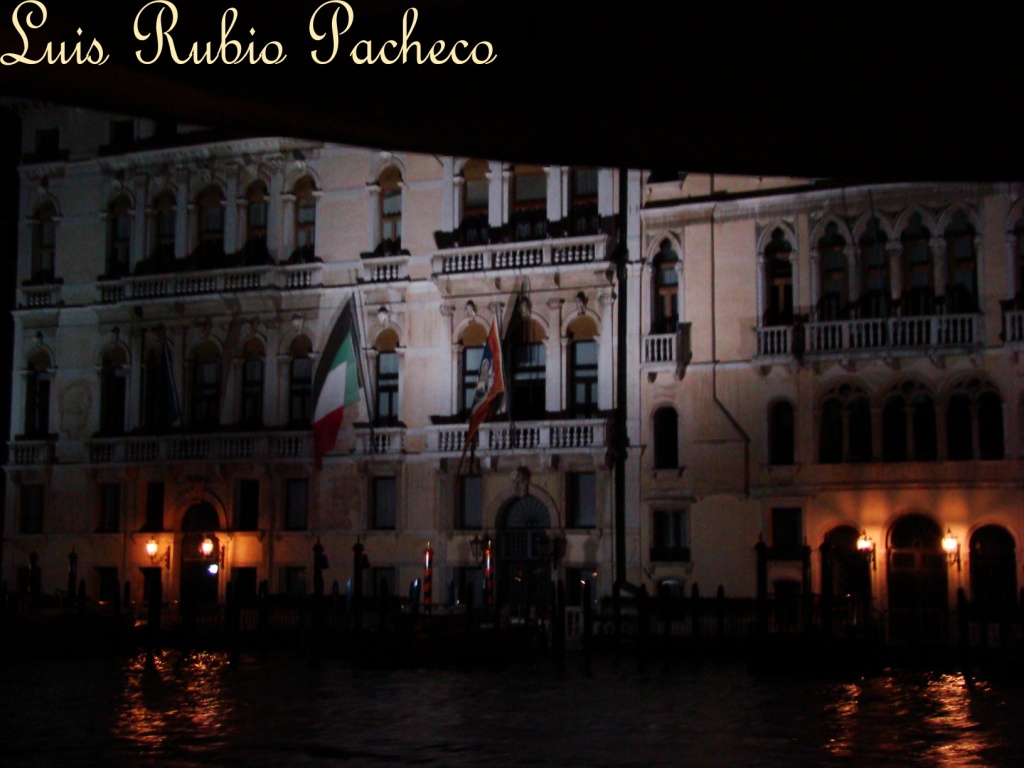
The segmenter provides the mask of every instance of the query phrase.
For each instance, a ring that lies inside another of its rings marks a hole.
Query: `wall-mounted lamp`
[[[857,549],[870,563],[873,570],[877,568],[876,561],[876,549],[873,541],[866,533],[866,531],[863,531],[857,541]]]
[[[209,557],[213,553],[214,547],[214,543],[212,539],[208,537],[203,539],[200,545],[200,550],[201,554],[205,557]]]
[[[150,559],[151,563],[155,564],[159,547],[156,539],[152,537],[145,543],[145,550]],[[160,559],[165,567],[170,568],[170,547],[169,545]]]
[[[942,548],[946,554],[948,565],[956,564],[958,573],[961,569],[960,544],[958,538],[952,533],[950,528],[947,528],[947,532],[941,542]]]

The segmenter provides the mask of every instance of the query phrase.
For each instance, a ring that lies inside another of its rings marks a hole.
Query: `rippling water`
[[[641,673],[625,662],[619,669],[603,658],[590,675],[570,663],[562,673],[545,664],[466,671],[364,671],[332,661],[313,666],[294,656],[246,657],[233,663],[223,654],[166,652],[150,657],[0,663],[0,766],[335,766],[425,765],[648,766],[1020,766],[1024,755],[1024,690],[979,681],[970,686],[958,675],[893,673],[850,683],[750,676],[742,664],[712,663]]]

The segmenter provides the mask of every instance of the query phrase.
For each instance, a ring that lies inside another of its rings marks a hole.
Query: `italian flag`
[[[343,420],[345,408],[358,402],[360,398],[360,369],[358,357],[359,343],[351,298],[343,310],[328,340],[314,379],[315,408],[313,430],[315,467],[321,470],[323,456],[334,448]]]

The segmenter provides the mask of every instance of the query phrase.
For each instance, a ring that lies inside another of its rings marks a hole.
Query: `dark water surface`
[[[244,657],[232,664],[224,654],[165,652],[151,658],[3,662],[0,666],[0,766],[382,766],[386,765],[687,766],[1024,766],[1024,689],[979,680],[969,687],[960,675],[891,672],[877,677],[843,682],[751,676],[741,663],[709,663],[641,673],[632,665],[599,659],[593,674],[586,674],[570,659],[562,673],[547,664],[466,671],[365,671],[328,661],[315,666],[295,656]]]

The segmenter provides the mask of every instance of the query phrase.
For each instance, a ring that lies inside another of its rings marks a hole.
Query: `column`
[[[811,249],[809,253],[810,265],[810,281],[811,283],[809,292],[810,302],[810,308],[813,319],[820,297],[820,256],[817,249]]]
[[[131,357],[128,382],[127,403],[128,410],[125,421],[125,431],[128,432],[140,426],[142,421],[142,369],[145,364],[143,339],[146,331],[133,329],[129,338],[130,353]]]
[[[561,331],[561,308],[564,303],[564,299],[556,298],[547,301],[549,327],[553,330],[547,341],[546,350],[547,355],[545,377],[546,384],[545,395],[545,402],[546,410],[549,414],[563,411],[564,399],[562,395],[565,390],[564,372],[568,340],[563,337]]]
[[[457,340],[450,343],[449,348],[450,398],[450,414],[457,414],[461,407],[460,397],[461,393],[461,378],[462,372],[460,368],[461,362],[463,345]],[[454,335],[454,319],[455,306],[446,304],[442,304],[439,308],[441,315],[448,320],[448,328],[449,340]]]
[[[615,321],[614,307],[616,298],[614,292],[600,293],[598,298],[600,307],[601,319],[601,330],[598,342],[599,346],[598,383],[598,408],[603,411],[611,410],[613,406],[614,376],[614,357],[613,332]]]
[[[859,257],[859,248],[850,244],[844,249],[847,263],[849,300],[852,303],[858,302],[860,295],[860,284]]]
[[[442,208],[441,231],[450,232],[457,228],[460,222],[462,208],[459,188],[463,182],[461,175],[456,174],[454,168],[454,159],[450,156],[445,156],[442,161],[442,177],[444,184],[444,193],[442,199]]]
[[[765,291],[767,260],[764,251],[757,253],[756,283],[757,299],[757,314],[755,320],[758,327],[762,325],[763,319],[770,305]],[[795,277],[795,269],[791,271]],[[794,304],[796,298],[794,293]],[[682,314],[680,311],[680,316],[682,319]]]
[[[376,184],[367,185],[367,190],[369,198],[369,213],[368,220],[367,245],[366,250],[371,252],[376,248],[380,241],[381,233],[380,186]]]
[[[929,242],[929,246],[932,258],[933,266],[933,275],[936,297],[945,295],[948,278],[947,272],[946,255],[946,241],[944,237],[932,237]]]
[[[895,241],[886,242],[886,255],[888,262],[890,286],[890,298],[894,301],[898,301],[902,294],[903,289],[902,282],[902,270],[901,265],[902,243]]]
[[[189,240],[191,231],[190,208],[188,197],[188,179],[187,172],[178,174],[175,211],[176,215],[175,232],[175,259],[184,258],[191,249]]]
[[[1019,275],[1017,267],[1017,254],[1018,238],[1015,230],[1011,230],[1006,233],[1005,248],[1005,252],[1007,275],[1007,298],[1011,298],[1015,297],[1022,287],[1019,283]]]
[[[224,238],[223,245],[225,253],[233,253],[240,249],[242,241],[239,237],[238,225],[239,215],[239,207],[235,202],[238,196],[237,169],[233,169],[228,176],[228,180],[224,198],[222,204],[224,208]]]
[[[134,179],[132,188],[134,196],[134,204],[132,210],[132,236],[130,248],[129,265],[130,270],[134,270],[137,264],[144,259],[147,252],[145,239],[150,212],[147,203],[146,177],[139,177]]]
[[[286,261],[295,249],[295,195],[290,193],[284,193],[280,195],[281,205],[281,229],[279,261]]]
[[[281,261],[284,248],[284,240],[283,225],[284,217],[282,197],[283,178],[277,167],[269,178],[268,193],[267,232],[267,245],[269,253],[276,261]]]
[[[278,426],[279,422],[275,419],[278,399],[279,383],[276,363],[276,351],[279,346],[279,327],[275,321],[266,322],[267,337],[264,360],[263,423],[265,427]]]

